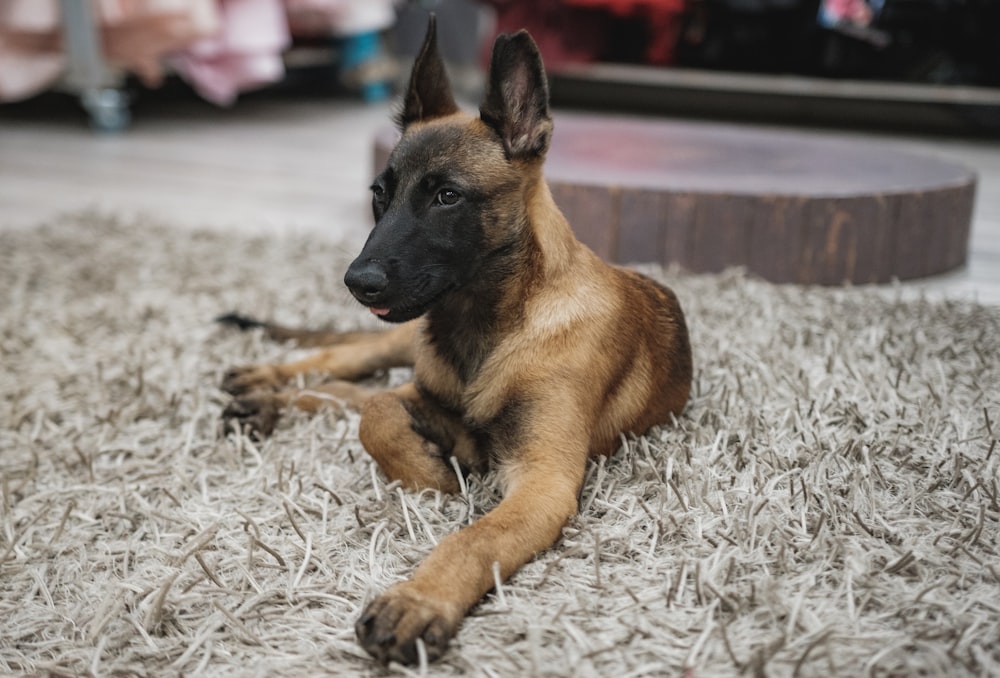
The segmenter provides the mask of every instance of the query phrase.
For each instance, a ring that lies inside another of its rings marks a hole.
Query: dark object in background
[[[398,12],[396,25],[392,32],[396,54],[409,61],[413,60],[419,52],[424,39],[429,13],[435,13],[438,28],[439,48],[444,59],[449,63],[464,65],[478,65],[482,50],[492,44],[484,30],[483,19],[478,3],[468,0],[436,0],[432,2],[413,2],[402,5]]]
[[[658,65],[674,65],[675,50],[688,0],[538,0],[530,2],[523,0],[484,0],[483,4],[493,7],[497,14],[497,33],[510,32],[525,28],[532,33],[550,69],[569,64],[605,62]]]
[[[947,84],[1000,85],[1000,51],[996,47],[996,32],[1000,22],[1000,3],[995,0],[901,0],[867,1],[872,10],[871,22],[864,27],[824,25],[821,0],[689,0],[678,50],[678,65],[723,70]]]
[[[662,65],[743,72],[900,81],[904,82],[1000,86],[1000,50],[996,46],[996,33],[1000,26],[1000,0],[533,0],[484,0],[497,11],[498,33],[527,26],[534,34],[546,60],[552,67],[591,62]],[[838,21],[830,18],[850,5],[868,15],[863,21]]]

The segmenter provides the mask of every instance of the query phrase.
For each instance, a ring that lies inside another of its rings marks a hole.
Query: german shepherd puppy
[[[229,371],[222,388],[238,396],[224,414],[269,433],[281,408],[291,404],[311,411],[323,403],[321,397],[278,386],[299,373],[322,370],[336,379],[320,389],[361,408],[360,440],[387,477],[411,489],[460,490],[456,471],[497,469],[504,499],[479,521],[442,540],[409,580],[395,585],[368,604],[355,625],[360,644],[379,661],[409,663],[441,657],[469,609],[495,585],[494,567],[505,580],[534,555],[553,544],[576,509],[588,456],[613,454],[623,432],[641,433],[680,414],[688,399],[693,369],[685,320],[674,293],[642,275],[605,264],[576,238],[551,197],[541,171],[552,132],[546,79],[538,48],[526,32],[499,36],[494,46],[486,95],[477,117],[461,112],[454,101],[438,51],[433,17],[397,118],[403,136],[372,185],[375,225],[365,246],[346,272],[345,282],[355,299],[395,327],[384,333],[332,334],[301,332],[230,315],[221,320],[246,327],[261,324],[274,338],[334,346],[295,364],[253,366]],[[412,363],[414,381],[387,392],[350,382],[378,370]]]

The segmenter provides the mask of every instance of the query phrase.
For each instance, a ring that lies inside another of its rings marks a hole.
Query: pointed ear
[[[486,94],[480,109],[480,116],[483,122],[496,131],[503,143],[508,159],[525,159],[542,156],[547,152],[552,130],[552,123],[549,107],[548,85],[540,53],[534,41],[525,30],[515,34],[499,36],[494,45]]]
[[[408,87],[404,97],[402,107],[396,115],[396,121],[399,128],[404,131],[411,123],[445,116],[457,112],[459,109],[453,97],[444,65],[437,48],[436,18],[433,12],[429,18],[427,33],[421,50],[414,63]]]

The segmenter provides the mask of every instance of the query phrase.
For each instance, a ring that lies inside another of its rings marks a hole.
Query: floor
[[[313,232],[342,243],[351,252],[361,247],[369,227],[368,186],[372,173],[372,141],[376,130],[388,123],[390,105],[367,105],[341,97],[293,97],[287,96],[253,96],[224,111],[187,97],[162,97],[137,104],[132,125],[123,135],[105,136],[92,133],[75,105],[0,106],[0,228],[28,228],[63,213],[91,209],[126,216],[141,215],[181,227],[203,227],[261,233]],[[877,143],[942,157],[970,166],[980,175],[967,268],[948,275],[906,284],[906,288],[1000,305],[1000,140],[905,136],[824,130],[815,133],[836,138],[863,136]]]

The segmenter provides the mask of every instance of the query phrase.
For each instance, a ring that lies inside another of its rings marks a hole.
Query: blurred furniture
[[[705,116],[784,123],[811,123],[1000,134],[1000,50],[996,46],[996,30],[1000,23],[1000,3],[995,0],[537,0],[485,0],[498,11],[498,31],[527,25],[539,43],[552,81],[552,95],[555,105],[593,107],[608,110]],[[847,3],[865,9],[864,16],[852,22],[830,17],[830,6]]]
[[[554,105],[609,111],[690,116],[781,124],[814,124],[905,131],[994,135],[1000,133],[1000,88],[837,79],[792,75],[774,75],[714,71],[705,69],[665,68],[626,64],[577,64],[550,70],[551,95]]]
[[[123,89],[133,75],[147,88],[159,87],[168,75],[177,74],[205,99],[222,107],[234,103],[242,92],[284,81],[287,59],[297,63],[326,56],[332,79],[369,100],[383,100],[390,94],[388,84],[395,76],[395,63],[383,54],[380,35],[395,19],[393,0],[0,0],[0,102],[27,99],[51,88],[62,87],[79,94],[96,130],[118,131],[129,123],[128,101]]]

